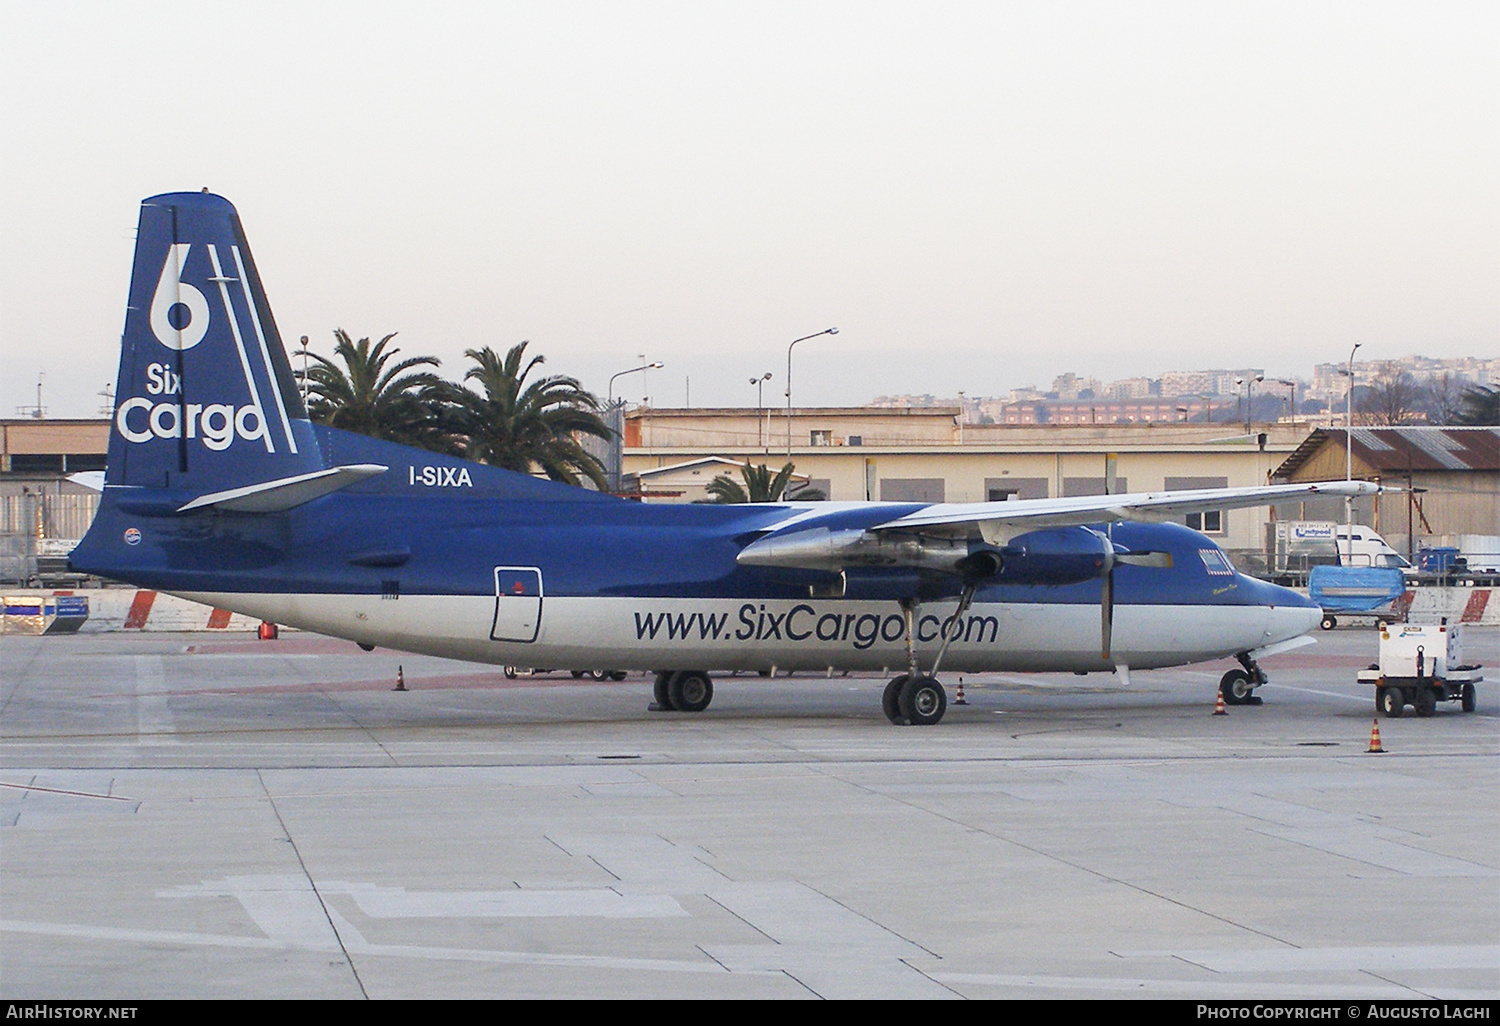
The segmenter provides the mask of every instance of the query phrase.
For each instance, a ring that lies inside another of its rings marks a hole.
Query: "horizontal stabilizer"
[[[366,478],[385,472],[389,467],[377,464],[359,464],[332,468],[204,495],[180,507],[177,512],[183,513],[212,507],[224,511],[251,513],[269,513],[285,511],[346,487]]]

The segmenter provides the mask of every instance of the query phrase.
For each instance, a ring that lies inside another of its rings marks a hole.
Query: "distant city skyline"
[[[446,376],[462,377],[465,349],[530,342],[548,365],[601,395],[617,371],[660,360],[662,370],[619,378],[617,394],[663,406],[753,404],[760,374],[767,403],[784,404],[787,343],[835,324],[841,330],[795,350],[795,402],[845,406],[904,391],[998,395],[1070,372],[1107,382],[1198,367],[1264,367],[1268,376],[1301,377],[1362,341],[1359,360],[1500,353],[1500,6],[1476,0],[1193,4],[1182,0],[906,3],[841,0],[698,4],[676,0],[340,5],[278,3],[39,4],[0,0],[7,59],[0,63],[0,186],[0,413],[34,403],[38,374],[53,415],[93,415],[113,380],[139,200],[152,194],[207,187],[236,203],[288,349],[303,335],[328,354],[335,327],[441,358]]]

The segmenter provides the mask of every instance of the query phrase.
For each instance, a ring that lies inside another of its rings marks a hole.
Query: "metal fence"
[[[78,494],[49,494],[39,491],[0,496],[0,581],[27,583],[37,578],[39,571],[38,556],[53,563],[65,562],[66,551],[86,533],[99,507],[100,495],[96,493]]]
[[[78,539],[86,532],[99,508],[100,497],[99,493],[76,494],[48,494],[44,492],[29,492],[18,495],[0,495],[0,535],[21,535],[36,538],[55,538]]]

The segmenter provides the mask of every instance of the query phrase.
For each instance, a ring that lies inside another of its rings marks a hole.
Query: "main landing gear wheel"
[[[668,685],[673,674],[669,671],[661,671],[656,675],[653,685],[653,700],[652,711],[674,711],[675,707],[672,703]]]
[[[1382,715],[1389,718],[1397,718],[1403,715],[1405,703],[1404,697],[1400,689],[1395,687],[1381,687],[1377,695],[1377,711]]]
[[[908,675],[899,675],[886,684],[882,697],[882,707],[883,711],[891,723],[898,725],[906,725],[908,721],[900,708],[900,693],[908,679]]]
[[[1242,670],[1230,670],[1224,674],[1221,679],[1220,690],[1227,705],[1245,705],[1250,703],[1253,690],[1249,674]]]
[[[679,671],[671,676],[667,685],[668,696],[672,708],[682,712],[701,712],[709,706],[713,696],[713,684],[709,674],[701,671]]]
[[[1333,630],[1337,625],[1336,617],[1330,614],[1325,614],[1322,618],[1320,624],[1320,628],[1325,631]]]
[[[932,677],[920,676],[903,683],[899,693],[899,708],[901,713],[911,725],[933,725],[939,722],[945,713],[947,702],[945,691],[940,683]]]

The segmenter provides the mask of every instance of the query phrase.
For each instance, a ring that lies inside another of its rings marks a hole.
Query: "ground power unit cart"
[[[1457,700],[1464,712],[1473,712],[1476,706],[1476,684],[1483,680],[1478,664],[1463,664],[1460,627],[1445,622],[1439,625],[1386,625],[1380,632],[1379,662],[1358,673],[1360,683],[1374,685],[1377,713],[1389,717],[1399,717],[1410,704],[1419,716],[1433,716],[1439,702]]]

